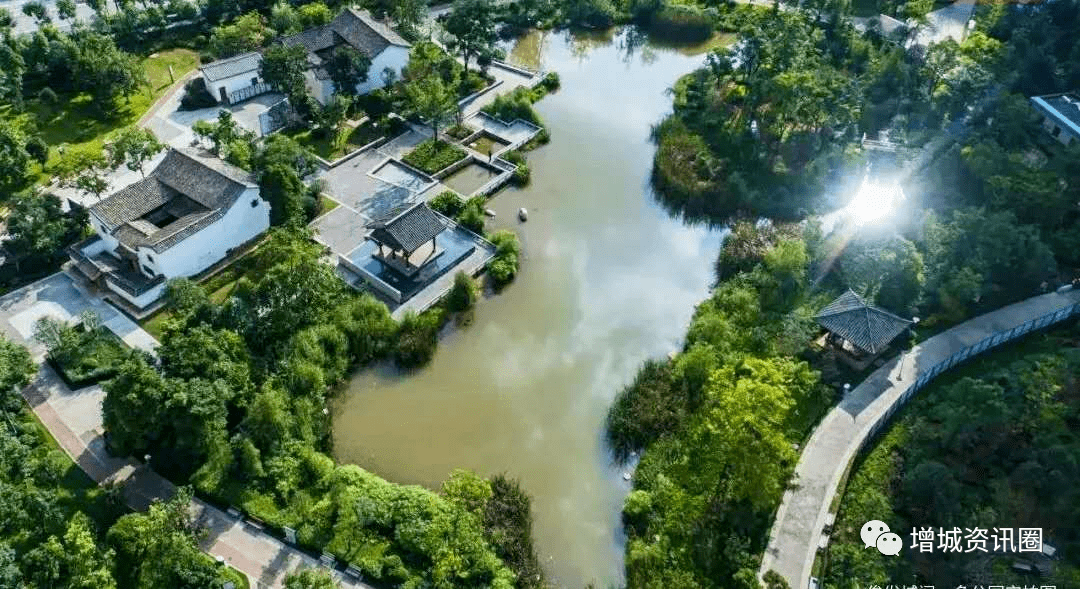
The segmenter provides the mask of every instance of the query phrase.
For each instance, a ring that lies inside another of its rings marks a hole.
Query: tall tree
[[[449,45],[451,49],[461,54],[467,72],[470,58],[480,59],[492,56],[497,38],[495,17],[497,8],[492,0],[458,0],[454,5],[445,23],[445,29],[454,37]]]
[[[437,76],[426,76],[411,81],[405,88],[409,103],[414,113],[432,127],[434,141],[439,142],[439,127],[452,122],[458,116],[458,106],[454,92]]]
[[[10,121],[0,120],[0,193],[10,193],[20,190],[28,185],[31,179],[30,174],[30,166],[32,158],[26,148],[26,138],[24,133]]]
[[[112,142],[106,145],[110,158],[110,164],[115,168],[122,164],[132,171],[139,170],[143,177],[145,176],[144,164],[162,150],[165,146],[157,140],[153,132],[148,129],[135,126],[131,126],[120,131]]]
[[[7,220],[7,231],[11,238],[4,245],[16,258],[17,269],[26,261],[39,263],[61,254],[61,249],[72,232],[73,223],[62,211],[60,199],[52,195],[24,193],[15,197],[10,203],[10,213]]]
[[[43,25],[52,21],[48,13],[47,7],[41,2],[36,0],[33,0],[24,4],[21,9],[24,15],[32,17],[38,25]]]
[[[313,112],[313,100],[307,91],[305,75],[307,68],[307,50],[301,45],[274,45],[264,51],[260,66],[260,75],[264,81],[279,91],[287,95],[292,106],[298,113],[306,119],[310,119]]]
[[[215,27],[211,33],[210,42],[211,47],[217,57],[222,58],[258,49],[265,43],[272,33],[267,27],[264,19],[258,12],[250,12],[238,18],[231,24]]]
[[[368,73],[372,61],[365,55],[348,45],[342,45],[335,49],[325,64],[325,68],[331,79],[336,93],[352,96],[356,95],[358,86],[368,80]]]
[[[77,86],[89,90],[94,98],[94,104],[97,112],[104,116],[111,116],[117,113],[116,100],[121,97],[126,99],[147,83],[144,69],[137,57],[119,50],[111,38],[95,32],[80,32],[74,40],[78,49],[78,56],[73,68],[73,72]]]

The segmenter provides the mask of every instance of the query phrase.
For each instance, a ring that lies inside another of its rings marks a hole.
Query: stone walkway
[[[168,500],[175,494],[176,486],[143,465],[129,459],[120,459],[109,455],[104,444],[101,405],[105,394],[99,385],[71,391],[48,365],[42,365],[36,378],[22,393],[35,413],[67,454],[98,484],[115,483],[122,485],[126,502],[133,510],[146,510],[152,502]],[[191,505],[192,519],[206,529],[207,535],[201,544],[204,551],[215,557],[222,557],[229,565],[247,575],[256,588],[278,588],[283,586],[285,576],[294,570],[320,566],[317,560],[269,535],[241,519],[235,518],[196,498]],[[343,588],[371,589],[368,585],[354,581],[335,571],[335,576]]]
[[[46,316],[65,321],[77,320],[83,311],[92,311],[98,315],[103,325],[115,334],[129,346],[153,353],[159,343],[153,337],[125,315],[95,295],[87,292],[64,272],[60,272],[0,297],[0,333],[4,333],[12,340],[29,348],[36,358],[44,357],[44,347],[33,339],[35,324],[38,319]]]
[[[792,486],[785,494],[777,513],[763,559],[760,574],[774,570],[784,577],[793,589],[807,589],[815,558],[831,506],[845,472],[863,445],[903,402],[905,393],[918,381],[922,384],[950,365],[940,366],[956,354],[997,334],[1003,334],[1050,313],[1071,309],[1080,302],[1080,289],[1037,296],[969,320],[931,338],[889,361],[848,394],[818,425],[803,450],[793,476]]]

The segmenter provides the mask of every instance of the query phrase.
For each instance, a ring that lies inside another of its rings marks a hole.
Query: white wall
[[[252,85],[252,78],[259,78],[258,71],[254,70],[243,74],[218,80],[214,82],[205,79],[207,89],[211,95],[220,103],[226,103],[222,100],[220,88],[225,87],[227,96],[234,92]]]
[[[105,230],[104,225],[92,212],[89,216],[92,227],[105,244],[105,250],[115,253],[119,241]]]
[[[163,295],[167,286],[164,282],[152,288],[138,297],[133,297],[122,288],[115,284],[106,277],[106,283],[110,290],[124,299],[131,303],[139,309],[143,309],[158,299]]]
[[[357,94],[365,94],[384,86],[383,71],[387,68],[394,70],[400,80],[402,69],[408,64],[409,48],[394,46],[389,46],[376,56],[368,70],[367,80],[357,86]],[[306,73],[307,86],[312,95],[321,103],[325,104],[333,94],[334,86],[331,80],[318,80],[310,70]]]
[[[224,258],[230,250],[252,239],[267,230],[269,226],[270,204],[260,198],[258,188],[252,187],[244,192],[222,218],[160,254],[149,250],[155,261],[154,269],[170,279],[195,275]],[[142,261],[146,248],[140,248],[139,254]],[[256,206],[251,206],[254,198]]]
[[[357,91],[360,95],[384,87],[383,72],[388,67],[397,73],[397,79],[400,79],[402,69],[407,65],[409,57],[409,47],[389,46],[373,59],[368,72],[367,80],[358,86]]]

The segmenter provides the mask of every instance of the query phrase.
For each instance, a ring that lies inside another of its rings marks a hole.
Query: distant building
[[[1074,92],[1032,97],[1030,100],[1032,105],[1041,116],[1040,123],[1055,139],[1064,145],[1068,146],[1080,141],[1080,95]]]
[[[261,54],[257,52],[250,52],[209,63],[199,68],[208,92],[221,104],[233,104],[269,91],[270,87],[262,82],[259,72],[259,68],[261,61]]]
[[[270,205],[259,195],[259,188],[250,174],[223,161],[190,149],[172,149],[147,177],[107,197],[89,209],[90,221],[96,235],[68,249],[74,268],[88,279],[121,298],[118,302],[138,314],[163,295],[166,280],[199,274],[224,258],[234,249],[263,233],[269,226]]]
[[[410,44],[388,26],[378,21],[367,12],[350,7],[344,10],[328,24],[282,38],[278,42],[287,45],[301,45],[307,50],[309,67],[306,77],[309,91],[318,101],[325,103],[333,93],[333,83],[323,65],[336,49],[347,46],[366,56],[371,62],[366,81],[357,87],[357,94],[364,94],[384,86],[386,82],[384,72],[388,70],[396,77],[400,77],[401,72],[408,62]]]
[[[378,21],[367,12],[350,7],[345,9],[329,23],[278,39],[277,43],[303,46],[307,52],[308,67],[306,79],[308,89],[319,102],[324,103],[333,95],[333,84],[323,65],[338,47],[349,46],[366,56],[371,62],[366,81],[357,87],[357,94],[365,94],[385,85],[384,71],[392,71],[395,77],[400,77],[402,70],[408,63],[410,44],[387,25]],[[220,104],[234,104],[273,90],[260,77],[259,72],[262,56],[260,52],[250,52],[209,63],[199,68],[207,89]]]

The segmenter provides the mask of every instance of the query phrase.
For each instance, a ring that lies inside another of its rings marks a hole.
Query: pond
[[[532,33],[519,44],[537,63],[561,76],[562,88],[535,105],[551,132],[551,143],[527,154],[533,178],[529,187],[500,191],[487,205],[498,213],[492,228],[509,227],[521,235],[524,254],[519,278],[504,291],[479,303],[472,324],[446,333],[430,366],[405,376],[377,370],[356,375],[334,406],[335,453],[339,461],[356,463],[394,481],[438,488],[454,468],[470,468],[484,475],[505,473],[520,480],[533,498],[534,534],[544,569],[559,586],[577,589],[592,581],[600,588],[622,580],[621,505],[629,486],[612,462],[603,440],[603,422],[612,400],[644,360],[677,350],[695,305],[707,295],[721,237],[718,231],[683,224],[665,213],[650,194],[649,175],[655,147],[649,140],[650,129],[671,107],[666,91],[679,77],[703,63],[703,56],[644,45],[626,31],[581,37],[559,32]],[[530,212],[527,224],[516,222],[516,211],[524,206]]]
[[[474,161],[443,179],[442,183],[459,194],[467,198],[501,173],[499,170]]]
[[[473,150],[485,155],[490,155],[499,152],[510,144],[509,142],[499,138],[486,131],[482,131],[468,146]]]

